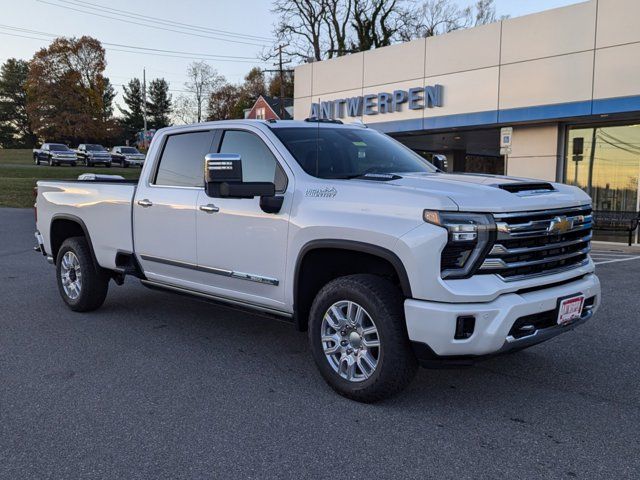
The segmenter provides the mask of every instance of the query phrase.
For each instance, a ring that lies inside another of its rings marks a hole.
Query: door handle
[[[206,205],[200,205],[199,208],[202,211],[210,214],[211,213],[215,213],[219,211],[219,207],[216,206],[212,204],[208,204]]]
[[[137,204],[145,208],[150,207],[154,204],[150,201],[151,200],[145,199],[141,200],[138,200]]]

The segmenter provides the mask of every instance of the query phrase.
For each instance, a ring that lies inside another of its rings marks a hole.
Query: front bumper
[[[524,293],[512,293],[503,295],[488,303],[455,304],[423,301],[410,299],[405,301],[404,308],[409,338],[412,342],[420,360],[461,360],[501,353],[526,347],[546,340],[569,330],[591,318],[599,306],[601,293],[599,279],[593,274],[589,274],[569,283]],[[529,316],[549,316],[556,310],[559,298],[579,293],[583,294],[587,299],[593,298],[593,305],[585,308],[582,317],[568,325],[550,325],[530,331],[524,336],[513,336],[511,330],[517,320]],[[475,327],[471,336],[465,339],[454,339],[458,317],[471,316],[475,317]]]

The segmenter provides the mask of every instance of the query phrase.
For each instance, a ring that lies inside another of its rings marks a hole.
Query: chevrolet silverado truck
[[[95,144],[80,144],[76,152],[80,160],[84,162],[85,166],[90,167],[100,163],[106,167],[111,167],[112,158],[111,155],[107,149],[101,145]]]
[[[66,163],[71,166],[75,166],[78,160],[76,153],[64,144],[50,143],[45,143],[41,145],[40,149],[33,149],[33,157],[35,165],[39,165],[43,162],[47,162],[50,166],[58,166],[64,163]]]
[[[110,280],[121,286],[126,275],[137,277],[147,287],[186,294],[292,321],[299,330],[308,332],[309,349],[322,376],[338,393],[365,403],[388,397],[409,384],[419,364],[430,367],[471,364],[480,359],[528,347],[569,331],[590,319],[600,304],[600,285],[589,255],[593,217],[590,198],[580,189],[566,185],[499,176],[444,173],[394,139],[367,127],[323,121],[264,121],[238,120],[165,128],[155,135],[138,183],[107,175],[88,175],[77,181],[38,181],[36,194],[37,248],[56,268],[55,277],[60,295],[71,311],[87,312],[103,305]]]
[[[111,151],[112,163],[116,163],[125,168],[129,167],[130,165],[142,167],[145,159],[145,155],[137,150],[137,148],[128,146],[114,146]]]

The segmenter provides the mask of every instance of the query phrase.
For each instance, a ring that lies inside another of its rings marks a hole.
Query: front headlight
[[[448,232],[448,241],[442,253],[441,262],[441,275],[443,279],[467,278],[473,275],[492,246],[495,235],[495,223],[492,215],[488,214],[452,212],[425,210],[422,218],[427,222],[445,228]]]

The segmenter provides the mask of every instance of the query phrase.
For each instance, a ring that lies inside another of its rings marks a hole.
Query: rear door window
[[[204,158],[206,154],[211,152],[211,147],[214,131],[199,131],[172,135],[167,137],[162,153],[154,182],[156,185],[169,186],[200,187],[204,186]]]

